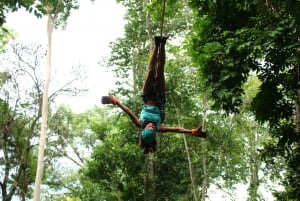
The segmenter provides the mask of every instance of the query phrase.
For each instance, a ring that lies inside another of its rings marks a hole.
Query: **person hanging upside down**
[[[149,68],[147,77],[144,83],[143,90],[142,99],[144,103],[144,107],[143,107],[139,118],[126,106],[119,102],[117,98],[113,96],[102,96],[101,100],[102,104],[113,104],[119,106],[131,119],[136,126],[143,129],[141,136],[139,138],[139,144],[140,148],[144,151],[144,155],[150,152],[156,152],[157,148],[156,136],[157,132],[174,132],[188,134],[192,134],[192,136],[196,136],[204,138],[207,136],[207,132],[202,132],[202,128],[200,127],[196,129],[188,129],[176,127],[169,127],[162,125],[165,117],[165,105],[166,101],[165,94],[165,78],[164,74],[165,56],[165,44],[168,37],[155,36],[154,39],[155,43],[155,47],[152,53],[149,64]]]

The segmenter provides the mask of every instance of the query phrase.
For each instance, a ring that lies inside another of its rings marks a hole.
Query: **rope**
[[[162,38],[163,31],[164,21],[165,13],[165,9],[166,5],[165,7],[166,3],[166,0],[163,0],[163,8],[162,13],[161,26],[160,30],[161,28],[160,32],[161,30],[160,35]]]

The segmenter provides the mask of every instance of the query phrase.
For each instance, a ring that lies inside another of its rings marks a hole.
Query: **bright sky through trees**
[[[71,97],[67,99],[64,96],[61,101],[68,105],[70,105],[75,112],[80,112],[96,105],[100,105],[100,98],[103,94],[107,94],[113,87],[114,82],[112,76],[105,67],[101,66],[101,62],[104,58],[109,56],[110,50],[108,47],[109,43],[113,41],[118,37],[122,37],[124,20],[123,19],[125,10],[122,5],[118,4],[112,0],[104,1],[102,0],[93,2],[86,0],[79,0],[80,9],[73,10],[69,19],[65,30],[56,29],[53,33],[53,70],[62,77],[59,79],[65,79],[70,71],[72,66],[76,66],[81,65],[87,72],[87,78],[83,84],[87,86],[90,91],[78,97]],[[18,35],[16,41],[28,44],[32,42],[36,42],[40,43],[46,47],[47,41],[47,18],[37,19],[34,15],[22,10],[8,15],[6,26],[16,31]]]

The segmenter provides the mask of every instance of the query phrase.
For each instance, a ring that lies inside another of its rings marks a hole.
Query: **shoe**
[[[162,44],[165,44],[167,39],[170,37],[168,36],[162,36],[161,41]]]
[[[160,46],[161,41],[161,37],[160,36],[156,36],[154,37],[155,43],[155,44],[157,47]]]

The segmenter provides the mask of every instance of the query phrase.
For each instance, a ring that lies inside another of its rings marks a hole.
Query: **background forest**
[[[300,121],[299,104],[300,86],[299,52],[300,0],[294,0],[221,0],[168,0],[164,1],[158,0],[117,0],[126,10],[124,17],[124,36],[110,43],[110,55],[105,64],[116,77],[114,95],[137,114],[142,106],[141,90],[146,73],[154,36],[162,32],[169,37],[166,47],[167,59],[166,63],[167,101],[165,125],[195,128],[201,125],[207,129],[208,137],[204,139],[181,134],[168,133],[158,134],[158,152],[145,155],[139,150],[137,143],[141,130],[136,128],[128,117],[115,106],[95,107],[79,113],[72,111],[67,102],[57,107],[57,98],[63,95],[76,96],[87,90],[82,84],[89,78],[83,76],[84,66],[74,66],[69,79],[62,82],[53,80],[48,94],[48,81],[43,79],[51,66],[51,24],[53,29],[64,28],[72,11],[81,8],[76,0],[45,0],[41,1],[25,0],[1,0],[0,5],[0,120],[0,197],[1,201],[22,200],[68,201],[163,200],[185,201],[226,200],[247,200],[251,201],[266,200],[295,201],[300,199]],[[5,26],[7,14],[24,9],[39,18],[48,17],[48,45],[13,43],[14,31]],[[36,197],[40,155],[44,151],[42,159],[41,196]],[[40,147],[43,136],[45,140],[44,150]]]

